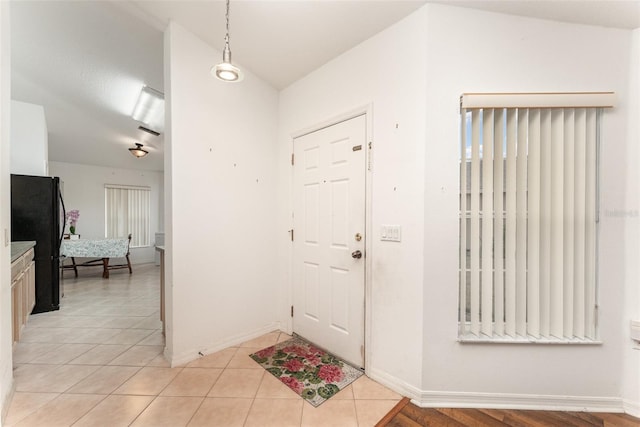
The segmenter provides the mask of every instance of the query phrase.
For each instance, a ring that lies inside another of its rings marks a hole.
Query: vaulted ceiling
[[[49,160],[143,170],[163,170],[163,136],[155,137],[136,129],[140,125],[129,117],[140,89],[145,84],[163,92],[163,30],[172,19],[221,51],[224,37],[224,1],[169,1],[12,1],[11,6],[12,65],[12,99],[44,105],[49,133]],[[406,16],[424,4],[427,0],[376,0],[372,1],[330,0],[263,1],[255,0],[231,1],[231,44],[234,62],[271,84],[275,89],[282,89],[325,63]],[[483,1],[447,0],[442,3],[547,19],[624,28],[640,28],[640,0],[606,1]],[[133,158],[126,149],[139,141],[149,148],[150,154],[142,159]],[[210,58],[213,66],[222,58]]]

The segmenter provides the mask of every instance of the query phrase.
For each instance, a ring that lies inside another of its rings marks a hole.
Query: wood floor
[[[547,426],[588,427],[598,426],[609,427],[640,427],[640,419],[625,414],[607,413],[548,411],[480,409],[421,408],[414,405],[405,397],[394,409],[378,423],[375,427],[408,427],[431,426],[449,426],[454,427],[463,426],[467,427],[502,426],[537,427]]]

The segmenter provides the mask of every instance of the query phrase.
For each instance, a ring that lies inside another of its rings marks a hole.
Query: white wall
[[[423,261],[425,157],[426,72],[425,37],[426,10],[423,9],[327,64],[281,92],[278,135],[279,153],[278,235],[279,263],[278,279],[282,301],[279,312],[282,322],[291,328],[287,307],[291,304],[291,246],[286,230],[291,229],[291,166],[289,161],[292,150],[292,134],[365,105],[370,105],[372,112],[368,118],[373,134],[368,136],[373,143],[373,170],[369,184],[371,188],[371,217],[372,229],[366,237],[371,249],[367,255],[373,274],[367,286],[373,300],[367,309],[371,314],[370,342],[366,343],[370,357],[367,363],[367,374],[381,381],[392,382],[402,393],[415,394],[420,390],[422,374]],[[379,236],[381,223],[402,225],[402,243],[381,242]]]
[[[623,349],[629,349],[628,319],[623,312],[626,296],[637,295],[638,271],[627,259],[638,256],[638,240],[624,233],[637,231],[637,218],[603,217],[600,237],[600,333],[604,344],[591,346],[499,345],[458,344],[457,340],[458,270],[458,161],[459,157],[458,112],[459,95],[464,92],[519,91],[617,91],[619,105],[605,114],[602,135],[602,211],[637,206],[638,181],[633,162],[623,163],[620,156],[638,154],[626,132],[629,111],[630,31],[543,21],[430,4],[282,91],[280,98],[279,135],[279,236],[281,320],[290,327],[286,313],[291,293],[290,244],[283,232],[291,226],[291,173],[288,159],[292,144],[291,134],[362,105],[372,103],[373,152],[371,253],[372,273],[370,285],[372,322],[368,374],[427,405],[479,406],[562,407],[621,410],[624,378],[639,368],[623,368]],[[379,226],[386,223],[403,225],[403,243],[395,244],[378,241]]]
[[[625,300],[626,304],[622,327],[627,329],[629,320],[640,321],[640,289],[638,278],[640,274],[640,191],[638,184],[640,180],[640,173],[636,167],[640,162],[640,148],[638,143],[640,139],[640,100],[638,96],[640,92],[640,29],[636,29],[633,33],[633,39],[630,53],[631,57],[629,92],[629,104],[627,148],[625,158],[630,159],[635,159],[628,171],[627,200],[626,208],[628,214],[624,219],[627,224],[627,236],[625,240],[626,256],[625,260],[627,281],[626,285]],[[628,412],[640,418],[640,343],[634,349],[630,341],[623,342],[624,372],[624,382],[623,397]]]
[[[48,136],[47,127],[44,109],[43,106],[13,100],[11,100],[11,173],[16,174],[43,176],[48,176]]]
[[[277,328],[276,318],[275,245],[276,180],[275,167],[277,112],[277,92],[248,72],[243,82],[234,84],[219,82],[208,71],[222,57],[220,53],[175,23],[171,23],[165,35],[165,88],[167,119],[165,162],[166,183],[165,220],[168,300],[173,306],[167,324],[167,353],[174,364],[196,358],[198,351],[207,353]]]
[[[97,239],[105,239],[105,184],[114,184],[138,186],[148,186],[151,190],[151,211],[150,218],[151,246],[143,248],[132,248],[130,258],[132,263],[136,264],[153,262],[155,255],[155,232],[162,231],[163,215],[162,195],[164,190],[164,178],[162,172],[110,168],[98,166],[50,161],[49,165],[51,176],[58,176],[64,183],[64,198],[66,210],[79,209],[80,215],[76,228],[76,233],[80,234],[82,238]]]
[[[633,169],[637,168],[637,140],[628,139],[626,130],[629,111],[630,31],[567,24],[502,15],[438,5],[429,5],[427,17],[428,104],[425,116],[427,127],[426,153],[425,224],[424,342],[422,382],[424,403],[450,401],[457,405],[485,403],[489,405],[562,406],[620,409],[623,378],[630,373],[623,370],[622,352],[629,348],[628,319],[624,315],[625,297],[639,282],[638,270],[625,263],[638,261],[637,219],[606,216],[605,211],[629,208],[631,193],[637,210],[638,177]],[[618,94],[618,107],[606,111],[603,121],[601,163],[601,212],[599,267],[600,336],[604,345],[584,346],[551,345],[481,345],[456,343],[456,317],[458,294],[458,104],[462,92],[599,91],[612,90]],[[631,151],[634,161],[625,161]]]
[[[7,412],[13,389],[12,341],[11,287],[10,264],[10,246],[5,245],[5,237],[10,229],[10,104],[10,30],[9,26],[10,2],[0,2],[0,424],[2,424]]]

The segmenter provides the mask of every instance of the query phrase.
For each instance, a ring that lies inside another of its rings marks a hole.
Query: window
[[[613,94],[466,94],[461,98],[460,227],[459,340],[465,341],[530,342],[593,342],[597,340],[596,266],[597,242],[597,178],[599,125],[602,106],[610,106]]]
[[[131,247],[139,247],[150,246],[150,188],[107,184],[105,187],[105,205],[106,209],[105,214],[106,221],[105,232],[107,238],[126,238],[130,233],[132,236]]]

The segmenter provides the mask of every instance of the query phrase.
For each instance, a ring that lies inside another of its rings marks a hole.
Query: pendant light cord
[[[223,62],[227,63],[231,63],[230,39],[229,9],[230,9],[230,0],[226,0],[226,15],[225,13],[226,21],[226,28],[225,43],[223,51]]]
[[[226,20],[226,28],[225,43],[225,47],[229,49],[229,44],[230,38],[229,33],[230,35],[230,22],[229,16],[230,4],[230,0],[226,0],[226,12],[225,16]]]

